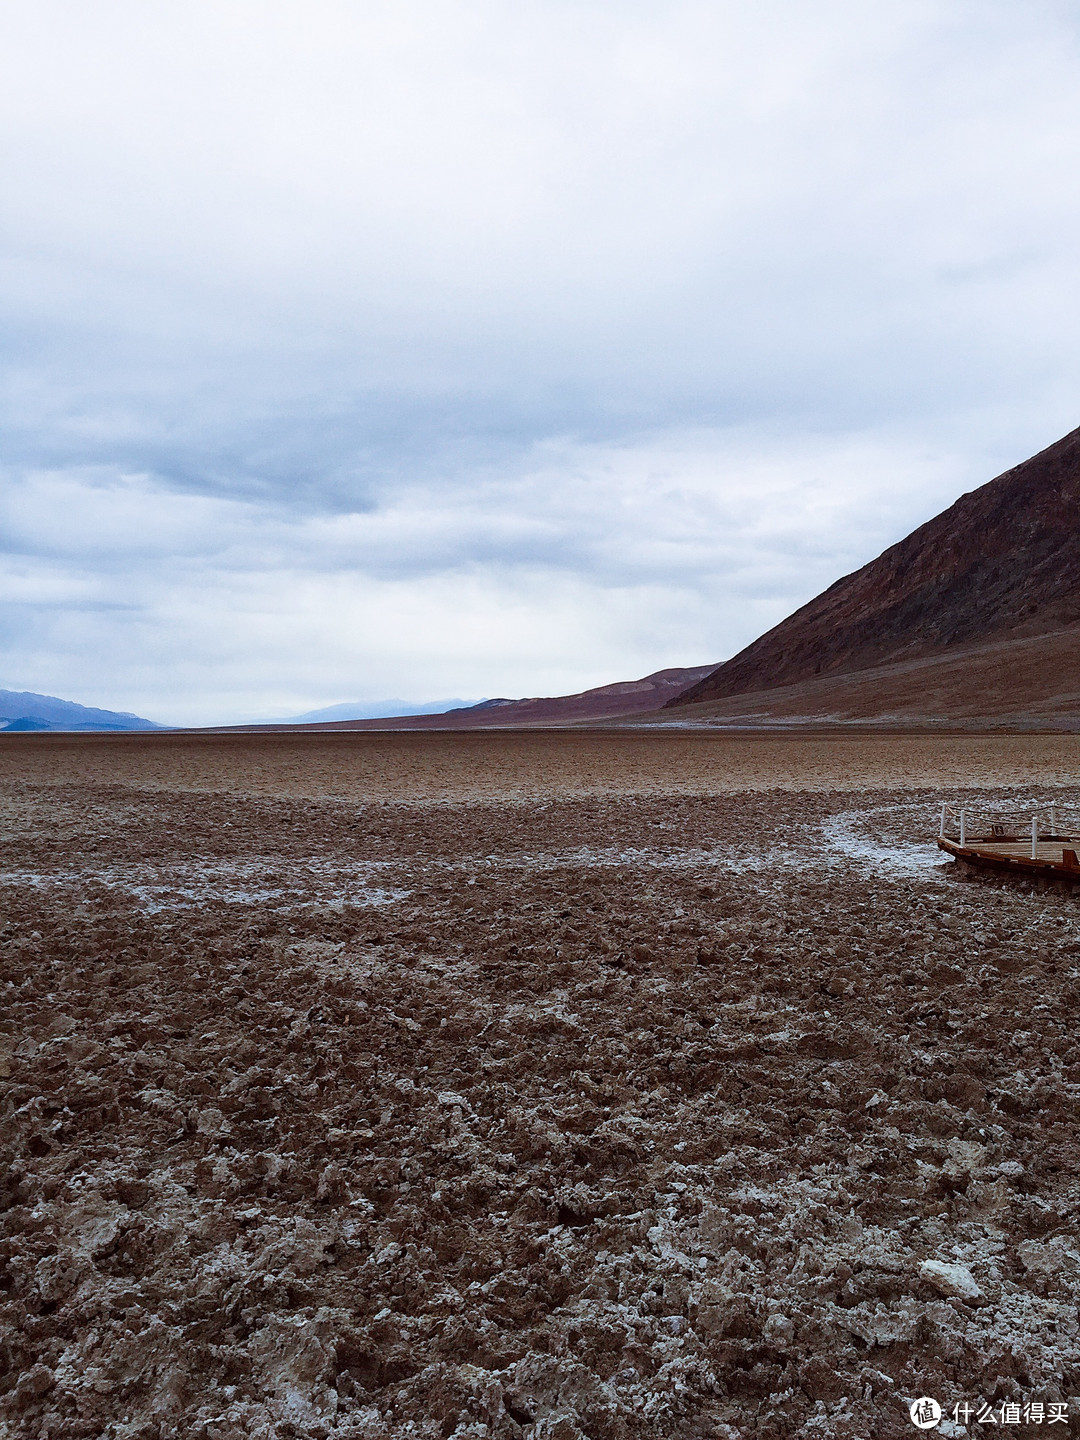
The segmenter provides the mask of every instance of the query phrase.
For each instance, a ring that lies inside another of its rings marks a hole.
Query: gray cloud
[[[765,4],[347,3],[44,3],[7,12],[0,58],[0,119],[12,157],[2,249],[5,594],[4,682],[177,719],[216,719],[388,694],[523,693],[575,688],[665,664],[719,658],[952,498],[1076,424],[1080,127],[1075,7],[1061,3]]]

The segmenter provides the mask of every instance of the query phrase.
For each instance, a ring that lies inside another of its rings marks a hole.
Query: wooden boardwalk
[[[1002,871],[1032,879],[1052,880],[1057,883],[1080,884],[1080,837],[1061,835],[1039,835],[1034,843],[1030,837],[983,835],[966,836],[962,845],[959,839],[941,835],[938,840],[939,847],[964,863],[983,869]]]

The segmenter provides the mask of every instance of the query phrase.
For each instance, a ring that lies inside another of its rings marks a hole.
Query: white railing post
[[[960,825],[960,837],[959,842],[962,849],[966,845],[966,811],[962,808],[959,813]]]
[[[1031,860],[1037,859],[1038,827],[1038,818],[1037,814],[1032,817],[1031,830]]]
[[[1057,808],[1055,804],[1050,807],[1050,830],[1051,834],[1055,835],[1058,833],[1057,826]]]

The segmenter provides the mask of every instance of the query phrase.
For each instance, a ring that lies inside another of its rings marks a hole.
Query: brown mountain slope
[[[629,717],[621,724],[729,725],[759,727],[794,724],[824,725],[859,723],[904,727],[943,724],[973,729],[997,728],[1080,730],[1080,623],[1045,635],[987,641],[980,645],[952,647],[945,652],[754,691],[664,709],[651,716]]]
[[[717,700],[929,655],[943,654],[987,640],[1047,634],[1080,620],[1080,428],[1036,456],[968,494],[860,570],[840,580],[705,678],[667,703],[671,708]]]
[[[274,731],[434,730],[488,728],[519,726],[554,726],[581,721],[608,719],[659,708],[679,692],[715,670],[715,664],[692,667],[677,667],[660,670],[638,680],[610,684],[567,696],[492,701],[442,714],[312,723],[214,727],[218,730]]]

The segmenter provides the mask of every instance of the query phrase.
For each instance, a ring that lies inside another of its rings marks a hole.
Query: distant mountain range
[[[116,712],[86,706],[54,697],[34,693],[0,690],[0,732],[43,731],[144,731],[164,728],[151,721],[127,712]]]
[[[333,705],[275,722],[288,725],[435,714],[450,710],[471,707],[475,702],[459,698],[428,702],[417,702],[395,699],[375,703],[349,702]]]
[[[438,714],[419,714],[313,722],[275,722],[271,724],[225,727],[216,729],[272,731],[277,730],[437,730],[516,727],[550,727],[594,720],[604,720],[657,709],[671,697],[716,669],[715,663],[694,667],[665,669],[634,681],[618,682],[568,696],[515,699],[498,697]]]

